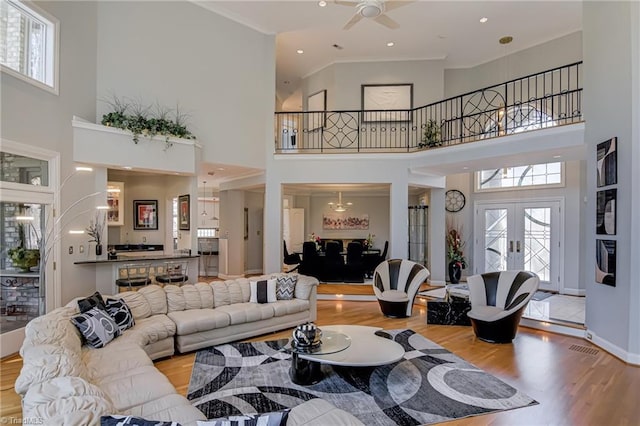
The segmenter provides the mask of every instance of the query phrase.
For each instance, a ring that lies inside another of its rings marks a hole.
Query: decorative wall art
[[[325,127],[326,115],[326,102],[327,90],[322,90],[309,96],[307,101],[308,121],[308,129],[311,131]]]
[[[178,196],[179,225],[179,230],[190,230],[190,194]]]
[[[158,219],[157,200],[133,200],[134,210],[134,230],[158,230]]]
[[[611,185],[617,183],[617,136],[610,139],[597,145],[597,187],[601,187]]]
[[[323,230],[364,230],[369,229],[369,214],[362,214],[358,216],[344,216],[340,214],[323,214]]]
[[[596,229],[596,233],[599,235],[616,235],[616,207],[617,189],[608,189],[597,192],[597,202]]]
[[[616,285],[615,277],[616,265],[616,241],[612,240],[602,240],[598,239],[596,242],[596,258],[595,279],[597,283],[599,283],[615,287]]]
[[[412,96],[413,84],[395,84],[387,85],[376,84],[372,85],[361,85],[361,96],[362,110],[371,112],[364,112],[364,122],[397,122],[410,121],[409,111],[412,107]],[[404,110],[402,111],[384,111],[386,110]]]

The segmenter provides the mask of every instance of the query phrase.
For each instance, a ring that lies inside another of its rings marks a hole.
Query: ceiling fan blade
[[[416,1],[417,0],[403,0],[399,1],[386,1],[385,4],[385,11],[390,11],[410,4]]]
[[[364,18],[359,14],[356,13],[347,23],[343,28],[343,30],[348,30],[358,22]]]
[[[376,21],[376,22],[390,29],[396,29],[400,27],[400,25],[395,21],[389,17],[383,14],[373,19]]]
[[[355,7],[360,3],[357,1],[350,1],[338,0],[334,0],[334,2],[335,4],[343,6]]]

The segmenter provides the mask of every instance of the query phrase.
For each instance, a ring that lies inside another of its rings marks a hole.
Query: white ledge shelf
[[[157,136],[151,137],[139,135],[137,144],[133,141],[133,133],[125,130],[92,123],[79,117],[74,116],[72,121],[74,145],[74,161],[110,167],[130,167],[140,170],[193,174],[197,173],[197,166],[200,160],[202,146],[194,140],[175,138],[168,139],[164,136]]]

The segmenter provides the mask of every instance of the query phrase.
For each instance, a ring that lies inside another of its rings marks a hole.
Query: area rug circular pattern
[[[410,425],[427,424],[533,405],[537,402],[493,376],[483,371],[415,332],[406,329],[383,331],[379,335],[395,340],[405,348],[405,356],[401,361],[384,366],[368,368],[341,367],[321,365],[325,377],[321,382],[311,386],[300,386],[292,383],[288,374],[291,354],[281,350],[288,340],[228,344],[197,351],[187,398],[210,419],[242,414],[264,413],[293,407],[309,399],[321,398],[354,415],[367,425]]]

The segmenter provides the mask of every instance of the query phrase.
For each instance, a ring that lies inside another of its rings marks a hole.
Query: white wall
[[[584,98],[584,112],[586,119],[585,139],[588,146],[586,220],[582,229],[581,272],[580,276],[587,286],[586,324],[597,342],[609,350],[630,361],[640,364],[640,351],[638,347],[640,325],[637,320],[637,312],[640,308],[637,274],[638,257],[631,257],[633,247],[637,247],[638,234],[634,235],[629,231],[638,227],[637,211],[633,212],[632,205],[638,203],[637,179],[639,163],[631,161],[638,158],[637,152],[639,144],[637,109],[639,97],[638,92],[638,29],[640,24],[638,7],[630,2],[583,2],[584,70],[585,93]],[[618,137],[617,170],[617,235],[605,238],[617,241],[616,288],[596,283],[594,273],[596,238],[602,238],[595,235],[596,159],[596,145],[614,136]]]
[[[335,63],[304,79],[302,83],[303,93],[303,104],[306,108],[307,96],[323,89],[327,89],[327,110],[361,110],[361,84],[382,84],[413,83],[413,107],[419,107],[443,99],[444,91],[444,61],[438,60],[417,60],[415,61],[395,61]]]
[[[242,165],[252,167],[264,167],[265,148],[264,139],[267,127],[266,114],[273,122],[274,88],[274,37],[262,34],[220,16],[190,2],[100,2],[98,8],[98,57],[97,92],[100,99],[108,99],[110,94],[139,100],[148,105],[159,104],[173,109],[178,103],[182,111],[188,114],[189,128],[203,145],[203,161]],[[97,121],[109,110],[106,103],[98,102]]]
[[[450,97],[514,79],[568,64],[582,60],[582,32],[576,32],[539,45],[510,54],[508,53],[518,48],[516,39],[513,44],[505,49],[506,56],[471,68],[455,69],[445,69],[445,97]]]
[[[246,191],[245,194],[245,205],[248,210],[248,238],[245,242],[246,256],[246,262],[245,273],[255,274],[263,272],[263,232],[264,222],[263,217],[264,193]],[[278,272],[276,271],[265,271],[268,272]]]
[[[2,138],[59,152],[61,166],[60,175],[62,180],[73,172],[73,167],[71,119],[73,115],[95,116],[96,82],[96,2],[38,2],[37,5],[60,20],[60,57],[59,64],[60,90],[57,96],[3,73],[1,77],[1,132]],[[92,293],[95,289],[95,269],[73,265],[77,255],[68,255],[66,248],[70,245],[88,244],[84,237],[70,236],[63,232],[61,242],[62,252],[60,261],[62,282],[62,304],[74,297]],[[61,195],[61,210],[84,195],[96,191],[102,178],[95,174],[91,176],[75,176],[67,182]],[[94,213],[82,214],[74,218],[71,211],[67,217],[70,221],[63,231],[72,228],[85,229]],[[73,212],[81,212],[96,204],[93,198],[75,207]]]

